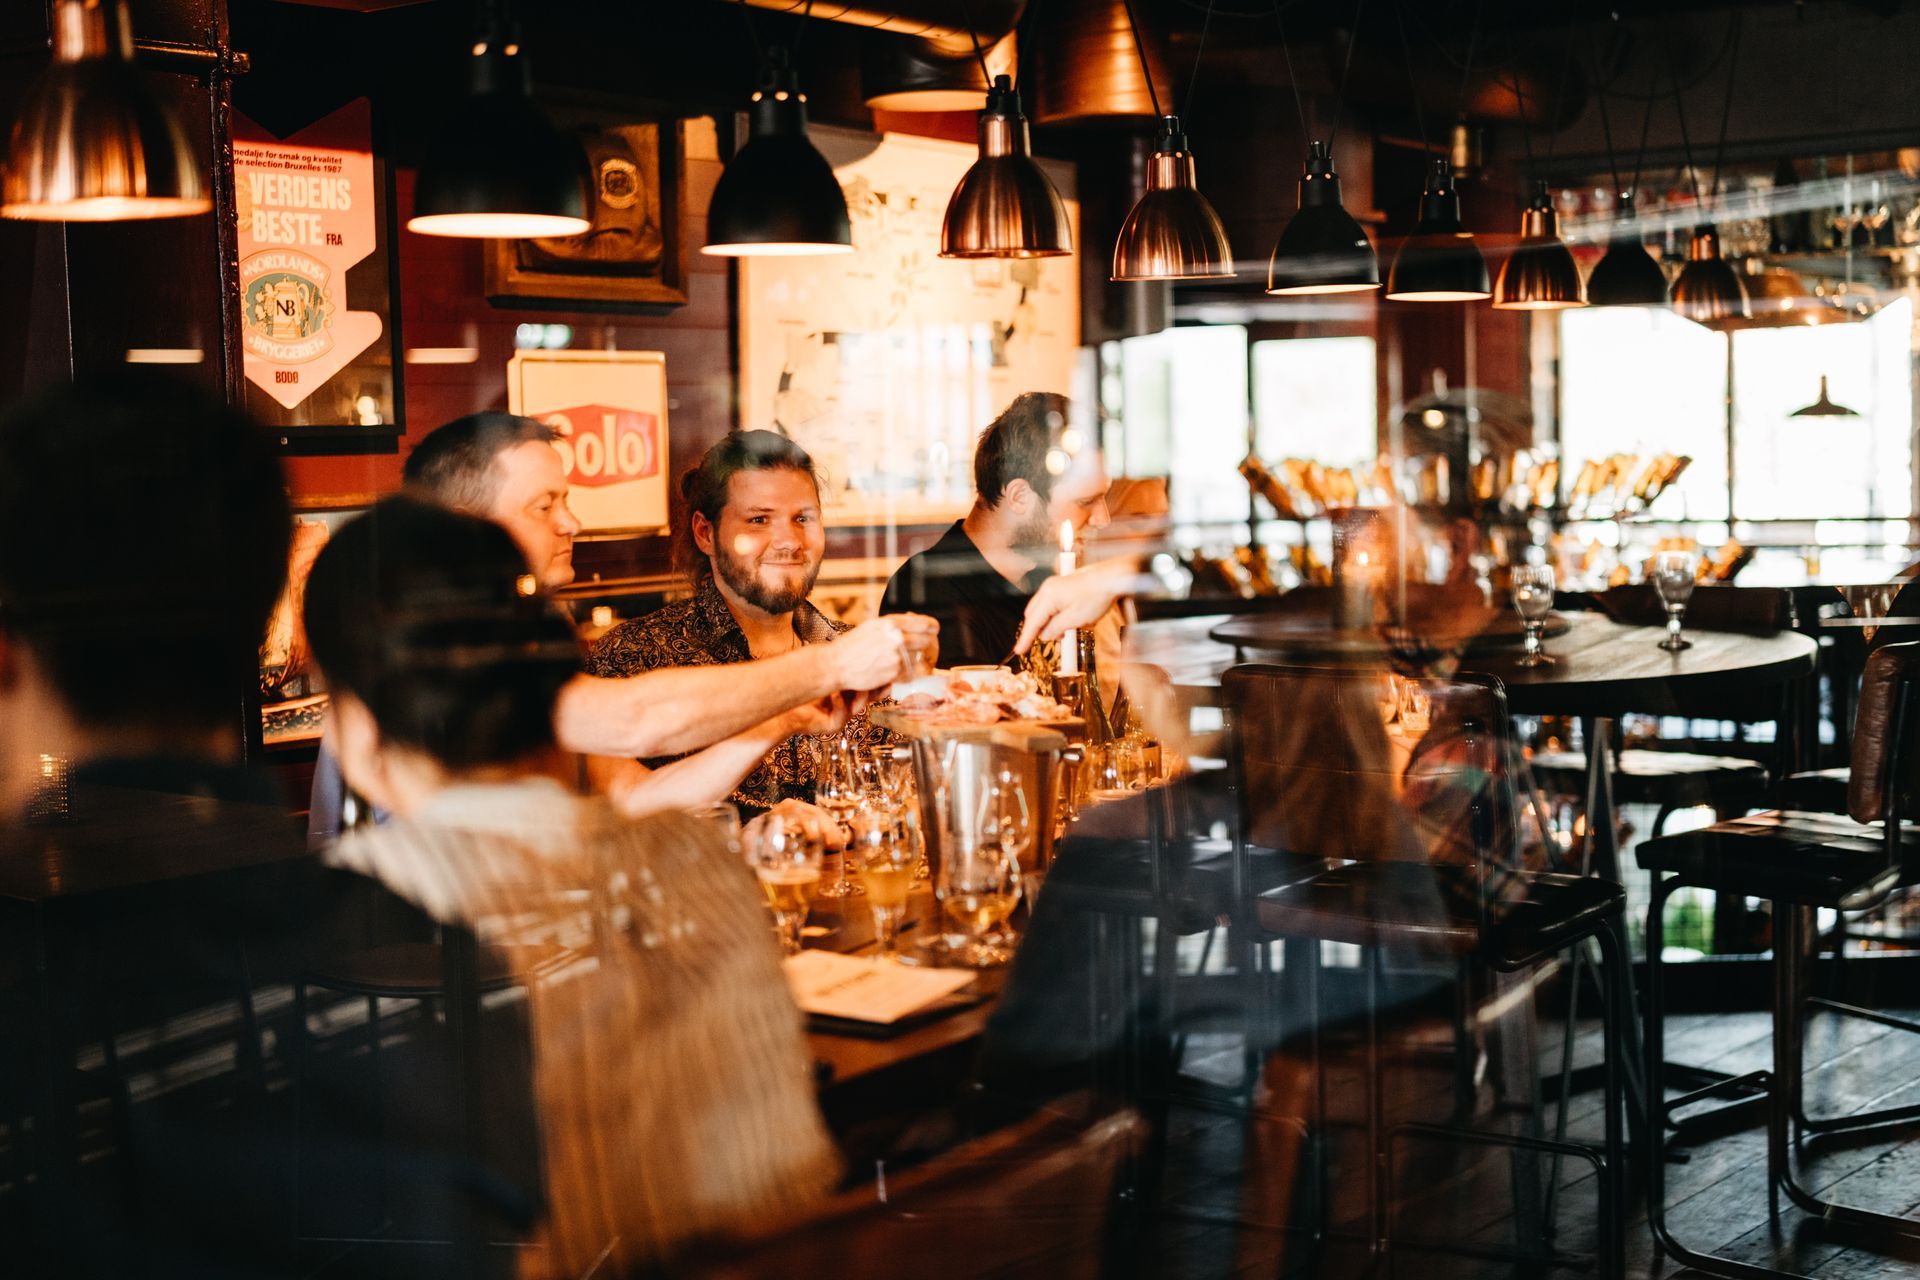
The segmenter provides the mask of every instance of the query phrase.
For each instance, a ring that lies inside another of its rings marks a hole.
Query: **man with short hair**
[[[881,607],[883,615],[913,610],[928,614],[940,622],[942,658],[952,664],[998,664],[1023,647],[1022,622],[1030,602],[1055,572],[1063,526],[1071,526],[1076,548],[1087,531],[1106,526],[1108,477],[1096,442],[1080,439],[1068,425],[1068,402],[1063,395],[1031,391],[1017,397],[980,435],[973,458],[976,498],[969,512],[930,547],[908,558],[889,580]]]
[[[588,661],[590,673],[616,678],[665,668],[747,670],[766,661],[792,661],[810,652],[829,652],[852,640],[874,621],[850,630],[829,620],[808,601],[825,555],[818,480],[811,458],[791,440],[767,431],[734,432],[713,447],[683,479],[682,489],[689,515],[677,548],[681,570],[694,590],[691,597],[613,629],[599,640]],[[783,801],[812,799],[815,779],[815,747],[810,737],[796,732],[774,746],[740,784],[731,797],[746,808],[764,810]]]

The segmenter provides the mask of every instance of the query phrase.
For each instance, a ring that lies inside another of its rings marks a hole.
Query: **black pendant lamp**
[[[1282,232],[1269,263],[1268,295],[1303,295],[1371,291],[1381,286],[1377,254],[1363,227],[1344,208],[1340,180],[1334,166],[1329,142],[1311,141],[1299,185],[1299,207]]]
[[[978,120],[979,155],[954,191],[945,212],[938,256],[945,258],[1026,258],[1064,256],[1072,252],[1071,232],[1064,202],[1030,153],[1029,127],[1009,76],[996,76]]]
[[[1717,230],[1711,223],[1695,226],[1688,252],[1688,260],[1672,286],[1671,298],[1673,310],[1687,319],[1704,324],[1749,316],[1749,309],[1746,291],[1731,264],[1721,257]]]
[[[177,117],[155,96],[132,61],[132,38],[123,0],[61,0],[54,8],[54,60],[27,92],[12,130],[0,200],[0,216],[47,221],[112,221],[192,215],[211,211],[201,166]]]
[[[1221,218],[1196,187],[1194,159],[1177,116],[1167,116],[1148,166],[1147,189],[1126,217],[1115,245],[1111,277],[1116,282],[1229,278],[1235,274],[1232,253]]]
[[[461,100],[429,149],[415,186],[414,211],[406,226],[417,234],[467,238],[552,238],[582,234],[590,229],[587,194],[589,177],[582,149],[574,140],[561,135],[533,102],[530,66],[515,26],[500,10],[490,10],[471,49],[467,97]]]
[[[1666,306],[1669,300],[1668,282],[1659,262],[1647,251],[1638,231],[1632,191],[1623,191],[1620,196],[1607,250],[1594,266],[1586,282],[1587,301],[1590,306]]]
[[[701,252],[721,256],[798,256],[852,252],[850,217],[841,186],[828,161],[812,144],[807,133],[807,101],[784,49],[774,49],[750,107],[749,139],[728,164],[714,190],[708,210],[708,241]]]
[[[1561,310],[1587,306],[1578,266],[1559,234],[1558,221],[1546,181],[1538,181],[1528,207],[1523,212],[1521,241],[1502,265],[1495,286],[1492,307],[1507,310]]]
[[[1829,397],[1827,376],[1821,375],[1819,379],[1819,396],[1815,402],[1792,412],[1789,416],[1800,417],[1856,417],[1861,416],[1855,409],[1833,402]]]
[[[1385,295],[1388,300],[1406,302],[1446,302],[1482,300],[1490,296],[1491,288],[1485,260],[1472,235],[1462,228],[1459,199],[1448,158],[1437,157],[1430,159],[1428,179],[1420,201],[1420,215],[1414,231],[1402,244],[1390,269]]]

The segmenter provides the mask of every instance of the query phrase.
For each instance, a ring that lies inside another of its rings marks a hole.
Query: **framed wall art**
[[[489,301],[501,307],[657,313],[687,302],[685,251],[681,222],[681,191],[684,157],[679,122],[607,123],[575,119],[570,130],[584,151],[589,171],[590,231],[572,238],[488,241],[485,256],[485,291]],[[556,123],[568,128],[569,112],[555,108]]]
[[[809,132],[838,175],[851,215],[854,252],[848,256],[743,258],[739,267],[740,425],[789,434],[818,460],[830,481],[826,517],[831,522],[951,520],[972,498],[972,445],[980,429],[1021,391],[1073,392],[1080,333],[1080,286],[1078,258],[961,261],[937,257],[941,222],[950,195],[977,155],[975,146],[925,138],[820,127]],[[1071,166],[1040,162],[1064,198],[1076,230],[1079,217]]]
[[[569,484],[568,503],[583,525],[583,536],[626,536],[664,532],[669,523],[669,488],[667,395],[664,354],[658,352],[557,350],[516,351],[508,366],[508,407],[511,412],[541,419],[555,428]]]

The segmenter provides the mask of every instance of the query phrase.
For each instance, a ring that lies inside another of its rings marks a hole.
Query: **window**
[[[1248,450],[1247,330],[1238,326],[1197,326],[1176,328],[1120,342],[1124,472],[1130,476],[1168,475],[1172,515],[1178,524],[1245,519],[1247,490],[1236,469]]]
[[[1372,466],[1378,452],[1375,341],[1368,336],[1260,341],[1252,344],[1253,400],[1256,416],[1256,450],[1263,459],[1298,457],[1313,459],[1331,467]]]

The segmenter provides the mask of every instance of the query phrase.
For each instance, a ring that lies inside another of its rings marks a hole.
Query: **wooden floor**
[[[1582,1269],[1560,1269],[1407,1250],[1380,1264],[1365,1247],[1368,1206],[1361,1077],[1348,1063],[1331,1068],[1327,1184],[1331,1233],[1316,1251],[1303,1233],[1271,1229],[1277,1221],[1310,1222],[1310,1199],[1290,1211],[1258,1204],[1261,1175],[1241,1119],[1181,1105],[1170,1122],[1174,1154],[1138,1274],[1175,1277],[1399,1275],[1418,1278],[1582,1274]],[[1668,1166],[1668,1223],[1678,1237],[1695,1249],[1825,1280],[1920,1276],[1920,1252],[1902,1259],[1825,1239],[1816,1222],[1788,1206],[1770,1223],[1766,1193],[1764,1128],[1758,1124],[1678,1150]],[[1516,1221],[1527,1221],[1514,1190],[1530,1181],[1504,1150],[1422,1140],[1405,1147],[1393,1184],[1397,1233],[1432,1235],[1498,1250],[1513,1247]],[[1822,1013],[1808,1029],[1807,1106],[1814,1116],[1920,1101],[1920,1036]],[[1896,1214],[1920,1217],[1920,1125],[1809,1142],[1800,1151],[1802,1183],[1827,1199]],[[1668,1059],[1739,1073],[1765,1067],[1772,1056],[1767,1014],[1674,1016],[1668,1030]],[[1447,1122],[1456,1095],[1443,1055],[1401,1055],[1389,1060],[1389,1118]],[[1569,1162],[1561,1170],[1555,1247],[1570,1253],[1592,1252],[1598,1210],[1590,1168]],[[1627,1276],[1650,1280],[1698,1274],[1657,1256],[1646,1222],[1644,1192],[1635,1188],[1628,1233]],[[1191,1047],[1186,1068],[1194,1075],[1229,1079],[1239,1068],[1239,1054],[1225,1044]],[[1598,1090],[1572,1097],[1569,1136],[1599,1141]],[[1596,1026],[1582,1026],[1575,1062],[1598,1061],[1599,1038]],[[1513,1127],[1517,1119],[1493,1113],[1484,1087],[1474,1124]],[[1548,1022],[1540,1031],[1549,1070],[1558,1062],[1559,1028]]]

